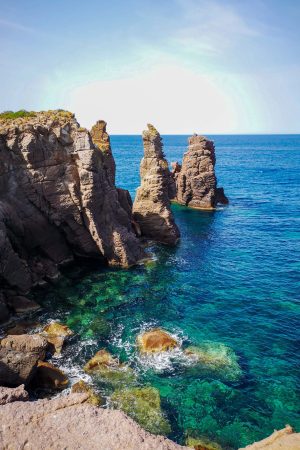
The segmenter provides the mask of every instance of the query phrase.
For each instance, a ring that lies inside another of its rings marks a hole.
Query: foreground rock
[[[114,185],[115,183],[115,179],[116,167],[111,148],[110,142],[110,138],[106,130],[107,123],[102,120],[98,120],[91,130],[91,135],[93,142],[99,149],[102,152],[104,160],[104,164],[108,173],[109,177]]]
[[[122,410],[136,421],[148,431],[155,434],[162,434],[166,435],[171,432],[171,428],[169,422],[164,416],[161,410],[160,398],[159,391],[152,387],[146,387],[142,388],[138,387],[134,388],[115,391],[111,397],[112,404],[117,408]]]
[[[25,390],[24,385],[21,385],[15,388],[1,387],[0,388],[0,405],[5,405],[3,404],[11,403],[17,401],[25,401],[29,399],[29,396],[27,391]]]
[[[295,433],[291,427],[287,425],[285,428],[278,431],[274,431],[274,433],[267,438],[248,446],[241,450],[300,450],[300,433]]]
[[[182,167],[178,163],[174,163],[173,168],[173,175],[176,185],[176,196],[173,198],[179,203],[191,207],[201,209],[214,209],[218,203],[229,203],[222,188],[217,188],[217,180],[215,174],[215,148],[213,142],[202,136],[195,135],[189,138],[189,145],[188,150],[183,157]]]
[[[25,295],[33,286],[58,279],[60,273],[59,267],[79,256],[93,258],[98,258],[101,262],[116,266],[128,267],[143,257],[143,251],[134,233],[128,212],[119,201],[119,192],[107,167],[108,162],[105,153],[93,143],[90,133],[85,128],[80,128],[73,114],[62,110],[36,113],[27,117],[11,120],[0,119],[0,283],[3,288],[0,297],[0,321],[4,322],[8,318],[10,309],[36,308],[35,304],[12,300]]]
[[[175,348],[179,345],[177,341],[170,335],[166,332],[160,329],[154,329],[144,333],[137,337],[137,342],[142,353],[154,353],[158,352],[167,351]]]
[[[40,400],[33,402],[17,402],[5,405],[0,407],[0,448],[27,448],[31,450],[50,449],[56,449],[109,450],[123,449],[130,450],[177,450],[185,448],[161,436],[154,436],[144,430],[136,423],[122,412],[98,408],[91,405],[86,402],[88,395],[84,394],[71,394],[71,395],[50,400]]]
[[[170,200],[175,194],[175,185],[170,173],[167,162],[163,153],[161,136],[153,126],[148,124],[148,130],[143,132],[144,154],[140,167],[141,185],[138,189],[133,206],[133,218],[138,224],[140,228],[142,236],[152,239],[164,244],[171,245],[177,244],[180,234],[174,220],[170,205]]]
[[[45,338],[39,335],[11,335],[1,340],[0,345],[0,385],[9,386],[18,386],[21,384],[28,384],[36,373],[38,361],[45,358],[46,351],[48,344]]]

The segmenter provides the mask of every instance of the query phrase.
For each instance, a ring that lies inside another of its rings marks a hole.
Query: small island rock
[[[137,340],[141,353],[153,353],[167,351],[178,347],[178,343],[171,335],[164,331],[160,329],[153,329],[138,336]]]

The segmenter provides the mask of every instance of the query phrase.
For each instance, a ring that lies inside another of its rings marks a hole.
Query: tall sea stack
[[[164,156],[161,136],[152,124],[148,124],[148,129],[143,132],[144,157],[142,159],[140,167],[141,184],[137,191],[136,197],[133,206],[133,218],[139,225],[141,230],[142,236],[152,239],[164,244],[171,245],[176,244],[180,236],[179,231],[175,223],[171,209],[170,198],[174,197],[176,190],[174,181],[169,170],[168,164]]]
[[[214,143],[206,138],[196,134],[189,138],[189,144],[188,149],[183,158],[182,166],[175,162],[173,166],[173,175],[176,185],[176,196],[174,199],[179,203],[190,207],[209,210],[215,208],[218,203],[228,204],[228,200],[224,193],[223,188],[217,188],[217,181],[214,168],[216,160]]]

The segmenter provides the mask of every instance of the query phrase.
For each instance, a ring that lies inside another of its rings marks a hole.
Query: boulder
[[[37,369],[37,364],[38,360],[44,359],[48,343],[42,336],[34,334],[32,335],[10,335],[0,341],[0,384],[7,386],[18,386],[21,384],[28,384],[34,375]]]
[[[68,387],[69,381],[67,376],[60,369],[56,367],[52,364],[48,362],[43,361],[39,361],[37,365],[37,371],[34,378],[33,383],[35,387],[37,387],[48,390],[62,390]]]
[[[2,405],[13,402],[18,401],[25,401],[29,399],[29,397],[28,393],[25,389],[24,385],[21,385],[15,388],[1,387],[0,385],[0,405]]]
[[[40,327],[40,323],[38,322],[28,321],[24,320],[26,321],[20,321],[16,322],[14,326],[7,329],[6,332],[7,335],[18,335],[27,334],[28,332]]]
[[[92,388],[88,386],[89,385],[82,380],[80,380],[73,385],[71,389],[71,393],[84,393],[88,395],[89,396],[87,401],[95,406],[99,406],[104,404],[106,402],[105,401],[100,395],[96,394]]]
[[[100,380],[105,383],[112,386],[117,386],[121,384],[126,385],[135,383],[136,377],[134,371],[129,367],[125,364],[119,363],[118,359],[113,357],[110,353],[103,349],[95,354],[93,358],[84,366],[84,371]]]
[[[170,198],[174,197],[176,188],[169,169],[168,164],[164,156],[162,148],[162,140],[160,135],[153,125],[148,124],[148,130],[143,132],[144,155],[141,162],[140,168],[141,184],[137,191],[133,206],[133,219],[140,226],[141,235],[167,245],[174,245],[178,242],[180,235],[178,228],[175,223],[171,208]]]
[[[73,332],[65,325],[61,324],[57,322],[52,322],[44,327],[42,334],[47,340],[49,344],[49,347],[53,354],[58,355],[60,354],[64,343],[67,337],[73,335]]]
[[[144,428],[154,434],[163,434],[167,435],[171,432],[171,428],[170,424],[163,414],[161,408],[159,391],[152,387],[144,387],[142,388],[138,387],[134,388],[115,391],[111,397],[111,401],[113,406],[123,411],[139,423]]]
[[[171,350],[178,347],[178,343],[171,335],[164,331],[160,329],[153,329],[142,334],[137,337],[137,342],[141,352],[144,353],[153,353],[166,351]]]

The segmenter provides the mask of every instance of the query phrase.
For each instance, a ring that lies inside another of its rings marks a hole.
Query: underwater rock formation
[[[173,170],[172,174],[176,184],[176,196],[174,200],[183,205],[200,209],[214,209],[218,203],[228,204],[228,200],[222,188],[217,188],[217,181],[214,168],[215,164],[215,150],[214,143],[206,138],[195,134],[189,138],[189,144],[188,149],[183,158],[182,167],[177,163],[173,163]]]
[[[10,309],[14,311],[14,306],[9,306],[9,298],[27,293],[35,285],[56,279],[59,275],[59,266],[73,260],[75,256],[97,258],[104,263],[116,266],[127,267],[137,262],[143,255],[143,251],[133,230],[127,206],[124,199],[128,197],[114,186],[114,164],[105,127],[101,121],[93,130],[95,145],[89,132],[85,128],[80,128],[73,114],[64,111],[37,112],[25,118],[0,120],[0,282],[3,287],[0,297],[0,322],[8,319]]]
[[[175,193],[175,185],[173,180],[166,160],[163,153],[161,136],[156,129],[152,125],[148,124],[148,130],[143,131],[144,156],[141,162],[140,168],[141,184],[137,191],[133,206],[133,217],[140,227],[142,236],[152,239],[164,244],[171,245],[176,244],[180,237],[180,233],[175,223],[170,205],[170,198],[174,197]]]
[[[94,406],[87,402],[89,394],[72,394],[48,400],[47,399],[30,402],[15,402],[0,406],[0,447],[13,449],[26,448],[33,450],[48,449],[86,449],[113,450],[117,449],[146,450],[179,450],[188,448],[179,445],[162,436],[155,436],[142,429],[139,425],[121,411],[105,409]]]
[[[116,390],[111,397],[111,403],[117,408],[122,410],[136,421],[148,431],[155,434],[169,434],[171,430],[170,424],[161,411],[160,398],[159,391],[152,387],[144,387],[142,388],[138,387],[134,388],[121,390]]]

